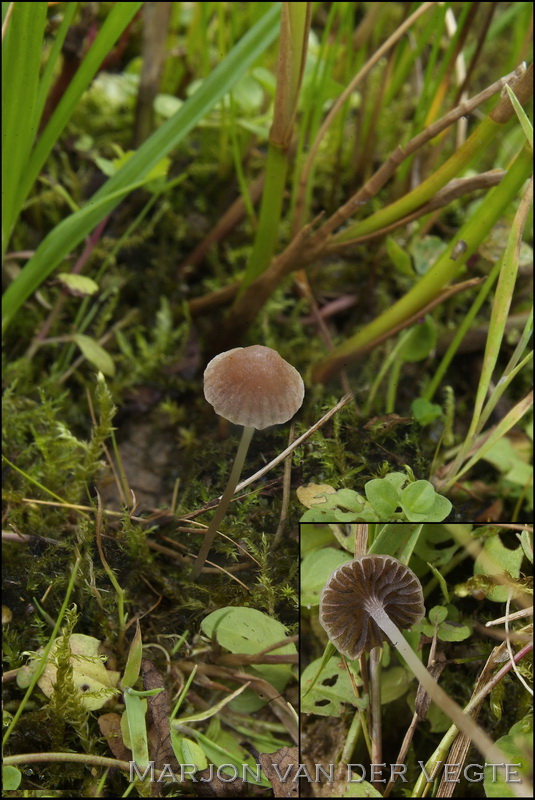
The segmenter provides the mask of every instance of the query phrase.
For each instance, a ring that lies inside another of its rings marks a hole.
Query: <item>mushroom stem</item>
[[[460,706],[440,687],[414,652],[396,626],[388,616],[379,602],[370,600],[367,605],[367,609],[374,620],[388,637],[393,645],[406,662],[416,677],[429,695],[431,699],[452,721],[457,728],[471,740],[489,763],[504,764],[504,757],[499,749],[476,722],[462,710]]]
[[[234,493],[242,472],[244,464],[255,427],[244,427],[236,456],[227,485],[217,507],[214,515],[206,532],[200,549],[193,566],[191,573],[191,580],[196,580],[200,574],[208,556],[219,525],[223,518]]]

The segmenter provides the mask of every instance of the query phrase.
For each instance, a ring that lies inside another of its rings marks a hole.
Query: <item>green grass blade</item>
[[[39,85],[37,105],[38,107],[38,119],[42,119],[41,118],[50,89],[54,78],[56,65],[60,57],[66,36],[79,4],[76,2],[69,2],[66,6],[61,24],[56,34],[52,48],[47,60]]]
[[[156,164],[185,138],[190,131],[226,93],[277,37],[280,3],[272,6],[256,24],[235,46],[225,59],[213,70],[200,87],[166,123],[160,127],[124,165],[115,175],[110,178],[82,209],[64,220],[49,233],[16,279],[4,293],[3,302],[3,330],[5,330],[23,303],[61,262],[72,249],[78,245],[97,223],[115,208],[127,192],[131,191]]]
[[[113,5],[98,34],[60,101],[34,149],[17,191],[14,213],[16,219],[21,207],[51,151],[64,129],[83,93],[90,84],[106,56],[110,51],[126,27],[143,4],[142,2],[132,3],[119,2]]]
[[[503,437],[516,425],[517,425],[525,414],[533,408],[533,392],[531,392],[515,405],[495,427],[488,436],[484,435],[482,443],[475,453],[458,472],[445,483],[445,489],[449,489],[467,472]]]
[[[15,3],[3,41],[2,60],[2,150],[3,169],[2,190],[2,248],[4,253],[17,216],[16,200],[22,175],[26,167],[37,131],[38,119],[38,91],[42,44],[46,20],[47,2]]]

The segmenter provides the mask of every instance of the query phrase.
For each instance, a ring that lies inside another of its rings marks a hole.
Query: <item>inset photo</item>
[[[364,524],[332,523],[301,523],[301,681],[301,797],[425,797],[526,797],[531,796],[533,734],[530,713],[532,698],[532,527],[517,524],[495,525],[416,523]]]

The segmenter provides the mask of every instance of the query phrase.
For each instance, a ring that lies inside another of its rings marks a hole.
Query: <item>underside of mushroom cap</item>
[[[302,404],[304,393],[304,384],[297,370],[287,362],[273,349],[258,344],[245,348],[236,348],[220,354],[210,361],[204,373],[204,392],[206,400],[213,406],[216,413],[233,423],[261,430],[269,426],[286,422],[295,414]]]
[[[374,618],[379,607],[399,629],[406,629],[420,621],[425,613],[422,588],[419,580],[411,570],[395,558],[384,555],[366,555],[341,566],[332,573],[323,590],[320,601],[320,622],[340,653],[352,660],[388,640]]]

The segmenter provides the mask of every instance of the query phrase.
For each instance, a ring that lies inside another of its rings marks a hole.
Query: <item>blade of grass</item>
[[[17,184],[11,220],[11,225],[15,224],[23,204],[52,149],[58,140],[82,95],[92,81],[102,62],[126,27],[142,5],[142,2],[132,3],[119,2],[113,5],[98,34],[60,101],[44,131],[40,136],[28,162],[24,166]],[[46,72],[43,89],[39,88],[38,102],[35,109],[41,112],[50,75]],[[33,132],[34,138],[37,132],[38,117]],[[38,46],[40,52],[42,44]]]
[[[60,263],[71,250],[79,244],[98,222],[113,210],[128,192],[140,185],[140,180],[166,155],[184,139],[191,130],[226,93],[276,38],[280,5],[276,3],[270,8],[252,29],[247,32],[222,62],[213,70],[200,87],[167,122],[162,125],[117,172],[96,192],[83,209],[65,219],[49,233],[16,279],[7,289],[3,298],[3,330],[6,330],[15,315],[25,301]]]
[[[3,169],[2,190],[2,252],[5,252],[14,223],[18,215],[16,200],[19,190],[21,176],[27,165],[38,125],[38,91],[42,44],[46,20],[47,2],[30,3],[14,3],[3,44],[2,59],[2,150]]]
[[[467,437],[467,441],[471,440],[475,434],[481,431],[481,414],[501,348],[505,331],[505,327],[513,295],[519,265],[523,231],[532,201],[532,191],[533,185],[532,180],[525,192],[511,227],[498,280],[489,327],[481,375],[478,386],[472,421]]]
[[[484,435],[484,441],[473,456],[456,474],[449,478],[438,487],[443,491],[449,489],[468,471],[504,436],[512,429],[533,406],[533,392],[531,392],[513,407],[488,436]]]
[[[311,3],[294,3],[284,2],[283,6],[281,24],[279,59],[273,123],[269,135],[269,145],[265,181],[257,231],[252,251],[242,284],[241,292],[257,277],[264,272],[270,262],[277,243],[288,166],[289,152],[306,57],[311,18]]]
[[[66,35],[79,5],[79,2],[68,2],[66,6],[61,24],[55,36],[53,45],[42,74],[39,84],[37,104],[37,116],[40,120],[42,115],[55,73],[56,65],[61,54]]]

